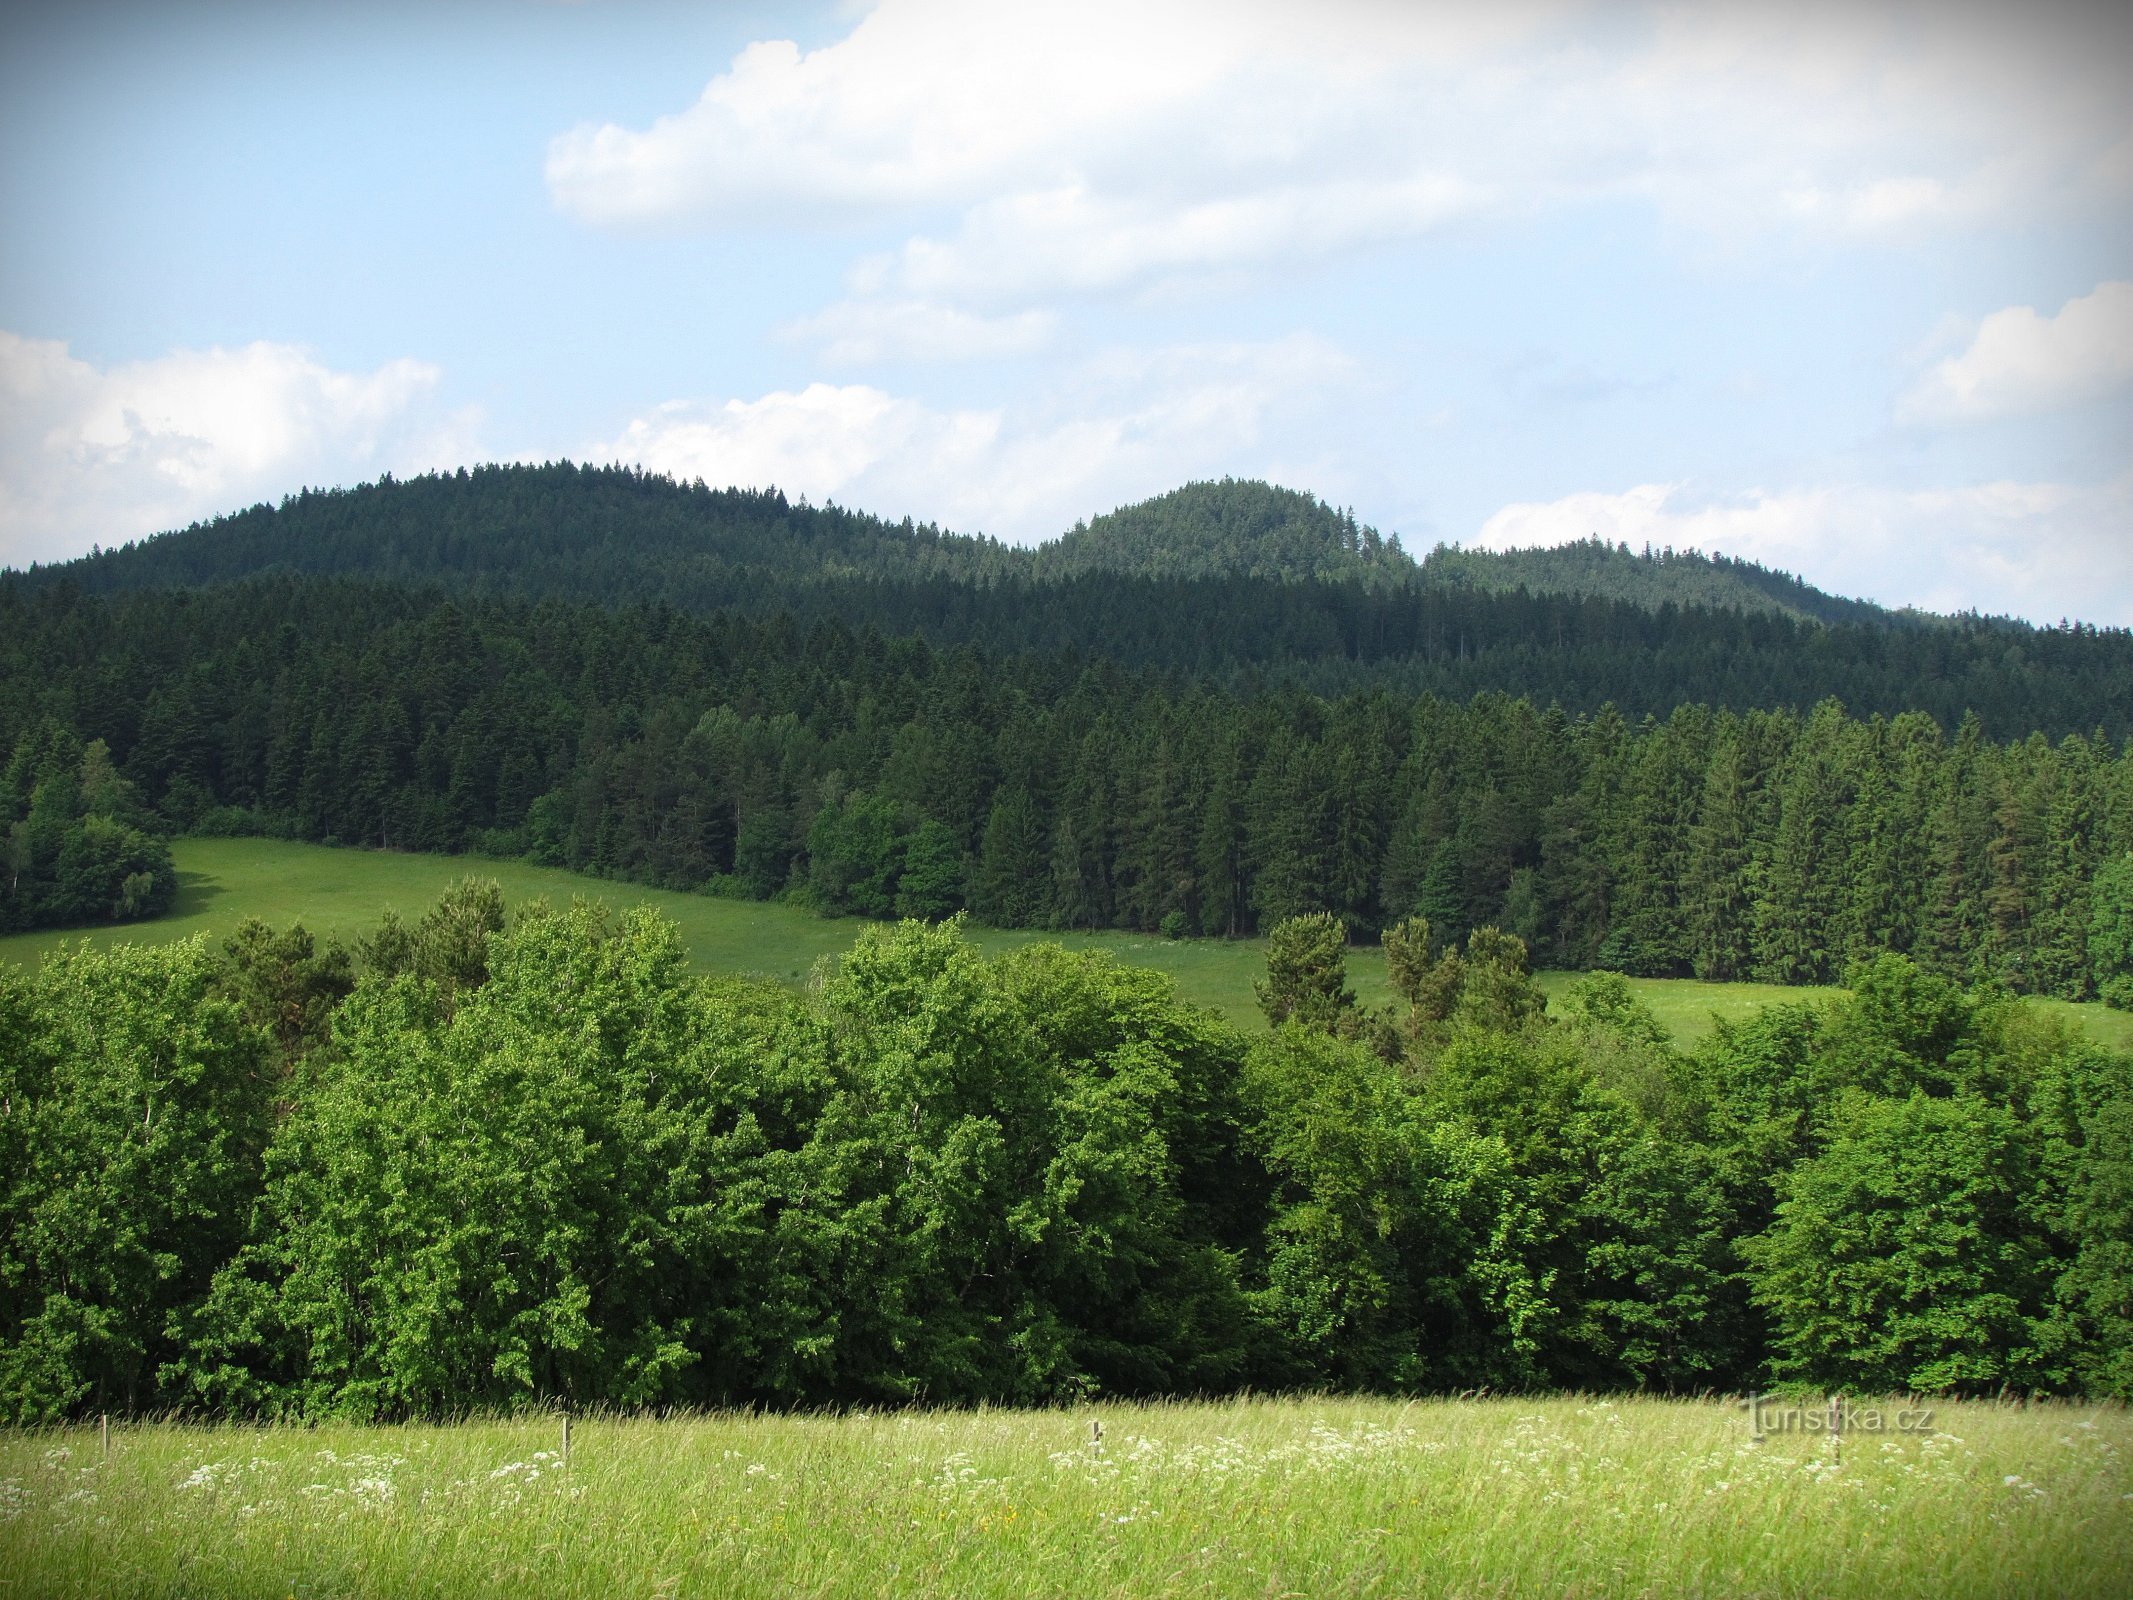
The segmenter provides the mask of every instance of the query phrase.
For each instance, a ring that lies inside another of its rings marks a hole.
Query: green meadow
[[[2120,1596],[2133,1555],[2133,1421],[2122,1407],[1921,1402],[1855,1409],[1841,1439],[1822,1429],[1820,1407],[1772,1415],[1759,1441],[1737,1402],[1562,1398],[1422,1401],[1269,1399],[1057,1410],[577,1420],[566,1465],[559,1420],[541,1415],[440,1426],[276,1428],[158,1424],[113,1429],[106,1458],[94,1427],[0,1435],[0,1593],[27,1596],[696,1596],[1351,1595]]]
[[[203,932],[220,938],[251,916],[277,926],[299,921],[321,936],[349,939],[373,926],[388,908],[407,918],[421,912],[451,882],[471,872],[495,878],[513,904],[542,897],[561,903],[580,896],[618,906],[651,904],[677,924],[694,961],[701,970],[801,981],[817,961],[843,952],[863,924],[855,919],[821,917],[797,907],[656,890],[513,861],[347,849],[260,839],[181,839],[173,845],[181,887],[171,914],[152,922],[105,927],[84,933],[42,932],[0,937],[0,959],[31,963],[64,940],[87,938],[91,943],[160,942]],[[1116,932],[1085,934],[971,927],[971,937],[990,953],[1039,940],[1110,952],[1122,962],[1162,971],[1175,980],[1180,996],[1244,1024],[1258,1021],[1252,984],[1264,974],[1262,941],[1178,940]],[[1758,984],[1636,978],[1631,985],[1683,1045],[1704,1036],[1715,1018],[1741,1020],[1767,1004],[1821,998],[1831,990]],[[2133,1014],[2045,999],[2033,1003],[2067,1016],[2107,1045],[2133,1049]],[[1382,1004],[1391,998],[1380,953],[1364,947],[1349,955],[1350,980],[1365,1004]],[[1575,980],[1576,973],[1541,973],[1540,986],[1553,996]]]

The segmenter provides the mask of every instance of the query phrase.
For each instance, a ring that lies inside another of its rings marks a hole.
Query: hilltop
[[[1357,581],[1378,586],[1413,581],[1419,570],[1398,542],[1357,521],[1352,511],[1338,511],[1310,495],[1257,481],[1227,479],[1192,483],[1165,494],[1116,509],[1035,548],[1033,568],[1043,578],[1099,572],[1160,579],[1192,579],[1237,576],[1285,581]]]
[[[671,605],[686,611],[791,607],[796,591],[851,584],[1037,585],[1097,576],[1170,582],[1243,579],[1282,583],[1347,583],[1374,590],[1433,588],[1601,599],[1653,611],[1667,604],[1872,627],[1916,619],[1835,595],[1752,563],[1688,552],[1637,553],[1597,540],[1556,548],[1487,553],[1442,545],[1418,563],[1391,537],[1306,493],[1251,480],[1202,481],[1104,514],[1034,547],[787,497],[776,490],[711,489],[626,468],[498,465],[300,494],[30,573],[32,586],[61,580],[89,593],[204,586],[278,573],[424,583],[474,595]]]

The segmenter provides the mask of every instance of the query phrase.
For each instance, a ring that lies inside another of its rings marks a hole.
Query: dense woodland
[[[255,831],[358,846],[513,855],[667,887],[808,898],[823,911],[1231,936],[1324,910],[1362,939],[1416,913],[1454,940],[1483,925],[1512,930],[1545,963],[1647,974],[1830,982],[1868,953],[1898,951],[1945,975],[2081,1000],[2133,986],[2115,941],[2120,861],[2133,852],[2133,633],[1885,614],[1744,564],[1585,547],[1500,558],[1441,551],[1424,562],[1312,498],[1258,484],[1203,484],[1110,514],[1033,551],[751,493],[571,466],[487,469],[294,499],[58,568],[0,576],[0,825],[9,835],[8,926],[123,919],[167,903],[169,874],[151,831]],[[1681,595],[1745,597],[1740,605],[1677,605]],[[1503,587],[1514,570],[1564,592]]]
[[[225,585],[272,572],[438,587],[450,594],[789,618],[805,633],[818,622],[1006,654],[1068,654],[1257,688],[1272,683],[1330,693],[1368,687],[1461,700],[1491,689],[1590,712],[1609,702],[1628,716],[1664,715],[1683,702],[1804,712],[1830,697],[1863,714],[1925,710],[1949,728],[1974,711],[1994,738],[2105,730],[2117,739],[2133,733],[2133,633],[2084,627],[2039,628],[1984,618],[1917,619],[1834,598],[1753,565],[1668,553],[1646,558],[1594,544],[1508,555],[1440,550],[1419,567],[1378,534],[1304,496],[1254,483],[1201,484],[1113,513],[1034,551],[744,490],[711,491],[623,469],[502,467],[303,496],[0,584],[13,597]],[[256,632],[278,623],[269,605]]]
[[[1365,688],[1330,697],[1033,651],[1003,656],[816,623],[469,599],[343,580],[269,579],[207,590],[106,597],[1,594],[0,739],[16,752],[0,823],[26,825],[41,784],[65,785],[94,739],[170,828],[270,832],[343,844],[514,855],[664,886],[751,895],[808,894],[824,911],[942,916],[961,908],[1000,924],[1242,935],[1303,911],[1333,911],[1361,938],[1415,912],[1454,939],[1484,924],[1515,931],[1548,965],[1823,982],[1877,949],[1909,953],[1937,972],[2080,999],[2126,974],[2097,920],[2116,914],[2092,887],[2098,868],[2133,851],[2133,762],[2110,731],[1994,740],[1975,717],[1945,727],[1923,713],[1856,718],[1836,704],[1738,712],[1694,702],[1636,718],[1487,692],[1460,700]]]
[[[519,856],[636,881],[892,918],[805,992],[690,975],[674,929],[650,914],[505,907],[471,878],[412,926],[389,919],[351,953],[253,923],[227,943],[63,950],[32,972],[0,965],[0,1419],[174,1407],[227,1416],[417,1416],[532,1404],[876,1404],[1301,1388],[1721,1391],[1784,1382],[1850,1390],[2133,1394],[2133,1056],[2102,1051],[2015,994],[2133,1000],[2133,634],[1882,613],[1739,564],[1584,546],[1534,561],[1406,552],[1316,501],[1257,485],[1202,485],[1099,519],[1037,552],[623,471],[494,469],[297,499],[61,568],[0,576],[0,804],[8,927],[149,916],[170,899],[169,832],[261,832],[346,845]],[[1010,925],[1268,936],[1263,1032],[1176,1004],[1163,978],[1042,945],[988,963],[960,937],[958,914]],[[1632,997],[1621,972],[1849,984],[1831,1006],[1774,1007],[1683,1055]],[[1380,939],[1398,1003],[1373,1015],[1345,987],[1343,951]],[[1551,1011],[1527,971],[1533,961],[1596,970]]]
[[[1455,950],[1418,922],[1387,930],[1396,1006],[1366,1015],[1343,982],[1343,928],[1329,915],[1278,924],[1260,997],[1273,1028],[1250,1036],[1171,1000],[1165,978],[1041,944],[988,963],[950,925],[875,928],[808,993],[690,976],[675,929],[652,914],[532,907],[508,922],[494,887],[468,881],[412,926],[387,922],[351,954],[253,923],[227,943],[67,950],[33,974],[0,966],[0,1417],[16,1422],[164,1408],[227,1416],[388,1418],[529,1405],[960,1403],[1265,1389],[1734,1391],[1790,1381],[1819,1391],[2133,1394],[2133,1055],[2107,1053],[2000,990],[1967,991],[1892,955],[1860,965],[1835,1005],[1775,1007],[1682,1056],[1618,977],[1588,977],[1551,1014],[1513,937],[1483,929]]]
[[[86,745],[58,724],[46,724],[41,737],[21,740],[0,776],[0,818],[6,822],[5,878],[0,881],[0,932],[154,917],[169,909],[178,884],[163,819],[147,810],[134,786],[116,772],[107,746],[98,740]]]

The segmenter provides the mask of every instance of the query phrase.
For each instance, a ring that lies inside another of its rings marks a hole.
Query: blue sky
[[[617,459],[716,483],[746,482],[1027,542],[1187,479],[1236,473],[1309,489],[1423,550],[1439,541],[1508,547],[1598,534],[1744,555],[1880,601],[2133,625],[2133,35],[2102,8],[1576,5],[855,4],[197,4],[12,7],[0,41],[0,561],[51,560],[313,485],[492,459]]]

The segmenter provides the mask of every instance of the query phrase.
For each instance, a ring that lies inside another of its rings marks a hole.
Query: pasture
[[[860,922],[822,917],[796,907],[657,890],[514,861],[394,853],[255,839],[179,839],[173,846],[182,885],[173,911],[162,919],[77,933],[41,932],[0,937],[0,960],[32,962],[64,940],[86,937],[93,943],[160,942],[202,932],[220,938],[254,915],[277,928],[299,920],[320,936],[348,939],[373,926],[388,908],[410,918],[428,906],[448,884],[469,873],[494,877],[512,904],[543,897],[561,903],[577,895],[619,907],[649,903],[675,922],[699,969],[799,982],[816,962],[848,948]],[[1041,939],[1111,953],[1121,962],[1162,971],[1175,980],[1179,996],[1248,1026],[1260,1020],[1252,985],[1264,972],[1263,941],[1177,940],[1120,932],[1076,933],[972,927],[969,936],[990,954]],[[1818,999],[1832,991],[1761,984],[1634,978],[1632,986],[1682,1045],[1708,1033],[1714,1016],[1739,1021],[1769,1003]],[[2045,999],[2037,1005],[2067,1017],[2099,1040],[2118,1049],[2133,1048],[2133,1014]],[[1364,1004],[1384,1004],[1390,997],[1381,954],[1361,947],[1348,956],[1351,982]],[[1575,973],[1543,972],[1539,985],[1553,996],[1575,980]]]
[[[2133,1553],[2133,1421],[2122,1407],[1930,1402],[1930,1418],[1855,1405],[1849,1431],[1752,1431],[1738,1402],[1567,1398],[1416,1401],[1309,1398],[1047,1410],[577,1420],[566,1466],[558,1419],[542,1415],[441,1426],[276,1428],[158,1424],[113,1429],[106,1460],[95,1427],[0,1436],[0,1593],[27,1596],[147,1595],[994,1596],[1642,1594],[1836,1597],[2120,1595]]]

